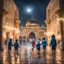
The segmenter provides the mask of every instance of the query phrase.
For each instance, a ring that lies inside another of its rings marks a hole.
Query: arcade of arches
[[[2,48],[2,46],[6,43],[4,42],[10,38],[14,39],[13,40],[13,41],[17,38],[19,38],[19,26],[20,22],[19,18],[18,9],[13,0],[0,0],[0,51]],[[12,6],[11,7],[11,5],[12,5]]]
[[[35,33],[33,32],[32,31],[29,35],[29,39],[33,39],[34,38],[35,40]]]

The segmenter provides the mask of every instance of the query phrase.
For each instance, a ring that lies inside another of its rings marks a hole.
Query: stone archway
[[[22,36],[19,36],[19,40],[22,40]]]
[[[34,32],[30,32],[29,35],[29,39],[35,39],[36,37]]]
[[[7,32],[6,35],[6,39],[7,41],[10,37],[10,32]]]

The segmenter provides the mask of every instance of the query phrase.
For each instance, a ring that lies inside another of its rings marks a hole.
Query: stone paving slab
[[[32,52],[31,50],[31,48],[28,52],[25,48],[21,47],[22,51],[19,52],[21,52],[20,55],[19,54],[17,58],[15,58],[14,53],[11,53],[11,56],[8,55],[7,52],[8,54],[7,50],[6,50],[0,54],[3,54],[3,59],[1,62],[0,60],[0,64],[2,64],[2,61],[3,61],[3,64],[64,64],[64,52],[62,51],[57,50],[55,54],[51,54],[50,52],[47,52],[44,54],[41,52],[39,57],[36,50]]]

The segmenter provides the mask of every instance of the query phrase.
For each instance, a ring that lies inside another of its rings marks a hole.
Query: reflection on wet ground
[[[57,48],[56,53],[55,51],[53,55],[52,52],[52,51],[50,47],[48,46],[45,53],[43,55],[43,51],[41,48],[40,55],[37,54],[37,52],[36,47],[33,52],[31,49],[31,47],[21,46],[20,50],[19,48],[19,53],[17,56],[14,52],[14,48],[13,47],[11,52],[10,53],[7,49],[7,47],[5,47],[3,52],[0,52],[0,64],[64,64],[64,52],[59,50],[59,48]]]

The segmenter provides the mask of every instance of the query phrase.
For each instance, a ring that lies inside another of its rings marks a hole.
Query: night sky
[[[14,0],[19,10],[19,18],[21,21],[21,25],[24,26],[25,26],[26,22],[31,19],[33,18],[33,19],[37,20],[37,21],[41,27],[43,24],[45,27],[45,23],[44,22],[46,18],[46,8],[49,2],[49,0]],[[31,9],[31,13],[30,10],[29,11],[29,12],[25,9],[29,9],[29,8]]]

